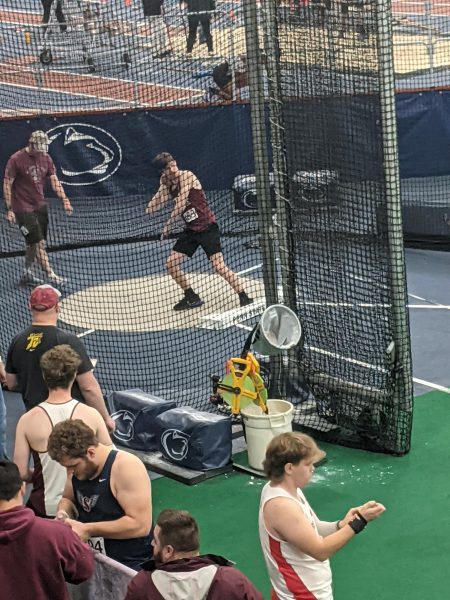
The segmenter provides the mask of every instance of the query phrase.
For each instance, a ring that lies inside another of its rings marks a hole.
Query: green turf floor
[[[450,405],[450,396],[440,393],[430,393],[416,399],[411,453],[404,457],[394,457],[326,445],[321,446],[327,451],[328,461],[316,471],[315,477],[306,490],[307,497],[321,519],[334,520],[343,516],[348,508],[373,498],[385,504],[388,511],[376,522],[371,524],[332,559],[335,600],[440,600],[450,596],[450,473]],[[223,554],[235,562],[269,600],[269,584],[259,545],[257,529],[257,515],[260,491],[264,484],[263,480],[235,472],[189,487],[164,477],[153,482],[155,516],[164,508],[182,508],[190,511],[198,520],[201,530],[202,551]]]

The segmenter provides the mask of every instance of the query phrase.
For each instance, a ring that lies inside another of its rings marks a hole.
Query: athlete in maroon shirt
[[[47,237],[48,223],[47,204],[44,195],[44,186],[47,176],[54,191],[63,202],[64,209],[68,215],[72,215],[72,207],[56,174],[54,164],[47,152],[49,141],[44,131],[36,131],[31,134],[27,147],[16,152],[10,157],[6,166],[3,188],[8,220],[12,223],[17,222],[26,244],[25,267],[24,275],[20,281],[21,285],[38,285],[44,282],[33,275],[31,270],[33,263],[37,262],[46,274],[49,281],[56,284],[64,283],[64,278],[57,276],[51,267],[45,247],[45,241]]]
[[[199,246],[204,250],[215,272],[228,282],[239,297],[240,305],[245,306],[253,302],[244,291],[243,283],[237,275],[225,265],[220,242],[220,232],[213,212],[209,207],[202,187],[196,176],[190,171],[179,169],[175,160],[169,153],[164,152],[157,155],[152,162],[153,166],[161,173],[160,187],[147,206],[146,213],[151,214],[158,210],[172,198],[174,207],[162,231],[161,240],[169,235],[173,225],[180,218],[184,220],[186,228],[175,244],[166,262],[166,267],[170,275],[184,291],[184,298],[174,306],[174,310],[184,310],[199,307],[203,302],[198,294],[194,292],[186,275],[181,268],[182,263],[187,256],[192,257]]]

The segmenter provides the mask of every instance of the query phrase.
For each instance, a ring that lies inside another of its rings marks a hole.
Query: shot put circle
[[[183,292],[169,275],[151,275],[144,277],[107,282],[100,285],[86,288],[69,296],[62,300],[60,318],[62,322],[85,329],[127,332],[144,332],[187,329],[197,326],[204,315],[223,312],[239,307],[239,298],[222,278],[214,274],[187,273],[192,286],[205,303],[199,308],[182,311],[174,311],[173,307],[183,296]],[[254,298],[264,297],[263,281],[242,277],[240,278],[248,295]]]

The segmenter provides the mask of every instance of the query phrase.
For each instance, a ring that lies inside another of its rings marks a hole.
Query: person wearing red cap
[[[77,375],[72,390],[72,398],[85,402],[97,410],[102,416],[109,431],[114,431],[115,425],[114,421],[108,414],[101,389],[93,373],[93,365],[81,340],[75,335],[64,331],[57,327],[57,323],[60,310],[60,302],[61,292],[48,284],[44,284],[35,288],[30,295],[29,305],[32,316],[32,324],[16,336],[11,343],[7,354],[6,367],[6,380],[8,388],[21,393],[26,409],[30,410],[48,398],[48,389],[43,378],[40,365],[40,359],[46,351],[61,344],[67,344],[79,355],[81,362],[77,370]]]
[[[45,248],[48,228],[48,214],[47,205],[44,195],[44,184],[48,177],[52,187],[57,196],[62,200],[64,209],[67,214],[71,215],[73,211],[72,207],[56,174],[55,166],[48,152],[49,139],[45,131],[35,131],[31,135],[27,146],[13,154],[7,162],[3,187],[4,198],[7,211],[6,218],[12,223],[17,222],[26,244],[25,269],[19,285],[32,285],[43,284],[42,280],[33,275],[32,270],[33,263],[37,262],[44,272],[51,283],[62,284],[65,280],[53,271]]]

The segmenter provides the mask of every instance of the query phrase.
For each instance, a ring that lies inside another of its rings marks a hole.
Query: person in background
[[[79,584],[90,578],[94,570],[94,558],[91,549],[75,535],[70,528],[57,521],[36,517],[30,509],[23,506],[25,487],[17,467],[13,462],[0,460],[0,598],[7,600],[70,600],[66,583]]]
[[[56,274],[51,267],[45,245],[48,229],[48,213],[47,204],[44,194],[44,184],[48,177],[55,194],[62,200],[64,209],[68,216],[74,211],[56,174],[55,166],[48,153],[49,139],[45,131],[33,131],[26,147],[14,153],[7,162],[3,187],[4,199],[7,211],[6,217],[12,224],[16,221],[25,240],[26,248],[24,273],[18,285],[38,285],[44,282],[32,273],[32,265],[37,262],[50,282],[54,284],[61,284],[65,282],[64,278]]]
[[[138,570],[141,564],[151,556],[151,540],[152,512],[150,479],[142,462],[135,456],[125,451],[119,451],[99,442],[93,430],[79,419],[63,421],[57,424],[49,437],[48,450],[50,457],[60,463],[67,471],[67,478],[63,496],[58,507],[57,518],[65,521],[83,541],[88,541],[93,548],[131,568]]]
[[[143,564],[143,569],[129,584],[125,600],[185,600],[189,599],[220,600],[262,600],[262,595],[244,575],[225,558],[210,554],[200,555],[199,544],[199,529],[195,520],[187,511],[167,509],[160,513],[155,526],[153,543],[153,559]]]
[[[187,9],[188,25],[188,33],[186,51],[187,57],[191,57],[197,34],[198,25],[201,24],[209,55],[213,56],[213,41],[211,33],[211,12],[215,10],[215,0],[181,0],[181,9]]]
[[[302,490],[309,482],[314,472],[314,464],[326,455],[308,435],[296,432],[278,434],[268,445],[263,466],[269,481],[262,490],[259,513],[259,537],[273,589],[272,600],[302,600],[306,599],[333,600],[331,568],[328,559],[364,530],[368,523],[382,515],[385,510],[384,505],[372,500],[360,506],[349,509],[344,518],[333,522],[320,521],[310,506]]]
[[[27,411],[43,402],[48,397],[48,389],[43,378],[40,363],[41,356],[48,350],[60,344],[68,344],[80,356],[81,360],[72,390],[72,397],[96,408],[103,418],[109,431],[115,431],[115,422],[108,414],[102,392],[93,372],[93,365],[81,340],[75,335],[64,331],[57,327],[60,310],[60,302],[61,292],[48,284],[44,284],[35,288],[31,293],[29,303],[32,319],[32,324],[17,335],[12,341],[8,351],[6,365],[6,378],[8,389],[20,392]]]
[[[107,446],[113,446],[104,421],[98,411],[72,398],[71,391],[81,360],[78,354],[68,345],[59,345],[45,352],[40,361],[43,377],[49,391],[47,399],[23,415],[17,424],[14,451],[14,462],[18,465],[23,481],[32,483],[33,487],[27,505],[39,517],[55,517],[58,504],[63,494],[66,478],[66,470],[58,463],[49,457],[47,447],[50,434],[57,423],[69,419],[80,419],[92,428],[100,442]],[[31,454],[33,458],[34,468],[30,470],[29,465]]]
[[[7,459],[6,450],[6,407],[3,393],[2,388],[3,385],[6,385],[6,373],[4,364],[2,359],[0,356],[0,459]]]
[[[42,22],[44,25],[44,33],[46,32],[48,23],[50,19],[50,15],[53,3],[55,5],[55,14],[59,24],[61,32],[66,32],[67,28],[66,20],[62,8],[62,0],[41,0],[43,8],[43,13]]]

